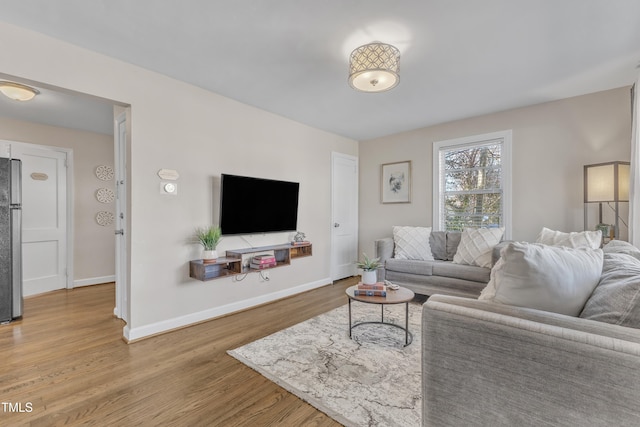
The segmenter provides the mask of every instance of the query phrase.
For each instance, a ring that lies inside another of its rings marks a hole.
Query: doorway
[[[72,245],[69,232],[73,213],[71,196],[67,190],[72,180],[72,173],[70,169],[72,154],[71,150],[55,147],[42,146],[11,141],[3,141],[7,157],[22,160],[22,229],[23,295],[28,296],[60,289],[73,288],[73,281],[67,272],[72,272]]]
[[[127,163],[127,113],[128,109],[118,115],[115,120],[114,139],[115,174],[116,194],[115,243],[116,295],[116,305],[114,309],[114,315],[128,323],[130,310],[129,305],[129,294],[127,236],[128,235],[127,220],[127,193],[126,189]]]
[[[67,181],[66,202],[58,205],[66,207],[66,250],[58,245],[58,251],[66,252],[66,260],[59,259],[55,264],[59,275],[56,287],[71,288],[115,281],[120,284],[122,277],[128,285],[128,253],[114,254],[115,250],[107,251],[107,245],[113,245],[113,228],[116,224],[115,211],[113,216],[101,216],[102,222],[98,220],[98,215],[109,209],[90,207],[85,202],[86,195],[91,194],[91,204],[97,197],[92,184],[89,191],[78,192],[78,187],[84,183],[85,190],[89,181],[73,181],[73,150],[68,148],[65,166],[56,166],[60,172],[66,170]],[[87,132],[98,135],[111,137],[111,144],[116,144],[118,127],[116,117],[125,110],[127,119],[121,129],[131,129],[130,108],[128,104],[67,89],[0,73],[0,78],[36,87],[40,92],[38,99],[42,108],[16,108],[17,104],[0,100],[0,117],[34,124]],[[85,142],[72,138],[68,142],[63,135],[55,133],[59,138],[50,141],[58,141],[65,147],[73,147],[76,152],[76,173],[84,177],[89,169],[94,175],[97,165],[109,165],[113,158],[114,146],[109,145],[110,157],[92,156],[97,153],[91,149],[90,163],[86,163],[86,154],[78,147]],[[10,122],[5,139],[22,138],[23,131],[25,140],[39,141],[39,134],[26,129],[26,125],[17,125],[15,130]],[[129,317],[128,286],[123,293],[118,294],[114,309],[117,316],[125,319]],[[0,141],[0,156],[11,157],[11,141]],[[106,270],[112,261],[111,257],[118,257],[121,261],[120,273],[114,275],[113,266],[111,271]],[[98,256],[83,247],[89,242],[99,242],[100,250]],[[37,266],[42,270],[54,271],[54,266],[44,264]],[[35,277],[47,276],[47,271],[33,271]],[[81,210],[76,216],[77,224],[72,222],[74,212],[79,206]],[[57,147],[45,145],[33,145],[45,149],[56,149]],[[89,230],[88,239],[78,233],[78,226],[83,234]],[[122,164],[122,175],[127,176],[126,164]],[[128,248],[126,235],[120,247]],[[40,254],[39,258],[45,257],[53,261],[53,256]],[[42,140],[47,145],[50,139],[43,135]],[[49,185],[52,176],[46,173]],[[46,287],[33,292],[38,292],[50,289]],[[77,253],[74,264],[74,245]],[[106,229],[109,237],[103,238]],[[23,171],[23,176],[27,178],[27,172]],[[30,268],[25,266],[25,273]],[[116,163],[114,170],[119,168]]]
[[[332,178],[331,183],[332,211],[331,254],[331,277],[333,281],[348,277],[354,276],[356,272],[357,251],[358,243],[358,158],[353,156],[332,152]]]

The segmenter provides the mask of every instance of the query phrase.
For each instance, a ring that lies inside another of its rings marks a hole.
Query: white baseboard
[[[75,280],[73,282],[73,288],[87,286],[106,283],[115,282],[116,278],[114,274],[110,276],[106,276],[89,278],[85,279]]]
[[[131,328],[127,324],[123,329],[123,335],[126,340],[130,342],[154,335],[166,332],[236,312],[280,299],[327,285],[333,282],[330,278],[326,278],[320,280],[290,288],[280,291],[244,300],[218,307],[170,319],[139,327]]]

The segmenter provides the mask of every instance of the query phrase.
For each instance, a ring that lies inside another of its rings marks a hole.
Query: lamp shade
[[[33,99],[36,95],[40,93],[38,90],[29,86],[13,82],[4,81],[0,81],[0,92],[9,98],[13,100],[22,101],[27,101]]]
[[[584,166],[584,199],[585,203],[598,202],[624,202],[629,201],[630,167],[629,162],[617,162],[611,162]]]
[[[373,42],[368,44],[361,46],[352,51],[350,58],[349,84],[354,89],[365,92],[381,92],[394,88],[399,82],[399,71],[400,53],[398,49],[391,45],[379,42]]]

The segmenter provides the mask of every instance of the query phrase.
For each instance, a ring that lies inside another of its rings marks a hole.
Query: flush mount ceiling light
[[[28,101],[34,98],[37,94],[41,93],[38,90],[29,86],[13,82],[4,81],[0,81],[0,92],[9,98],[13,100],[22,101]]]
[[[359,47],[352,51],[350,58],[349,84],[354,89],[365,92],[381,92],[394,88],[399,82],[399,73],[400,51],[394,46],[376,41]]]

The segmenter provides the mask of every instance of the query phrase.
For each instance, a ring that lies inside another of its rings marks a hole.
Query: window
[[[433,224],[435,230],[462,230],[468,227],[505,227],[505,238],[510,238],[511,232],[511,130],[439,142],[434,142],[433,155]]]

